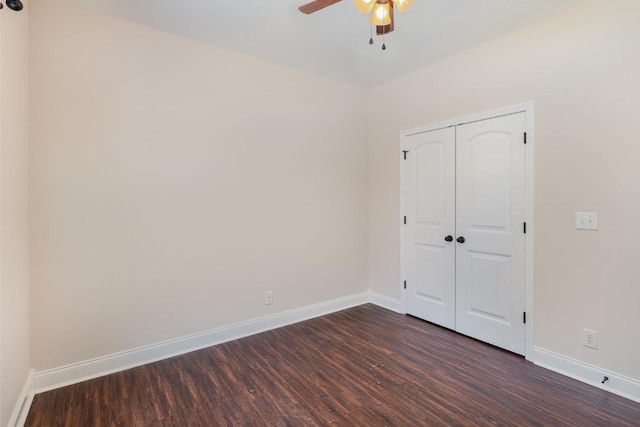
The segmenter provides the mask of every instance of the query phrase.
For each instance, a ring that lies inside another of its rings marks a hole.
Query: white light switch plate
[[[598,230],[598,214],[594,212],[576,212],[576,230]]]

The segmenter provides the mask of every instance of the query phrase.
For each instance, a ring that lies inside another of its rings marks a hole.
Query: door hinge
[[[525,131],[524,136],[524,144],[527,144],[527,134]]]
[[[406,226],[407,223],[407,218],[405,215],[403,221]]]
[[[523,323],[526,324],[526,312],[523,312]]]
[[[525,235],[527,232],[527,225],[525,221],[523,224],[523,231]]]
[[[407,287],[407,282],[405,279],[404,284],[404,289],[408,288]]]
[[[407,158],[407,153],[410,151],[406,150],[401,151],[403,152],[404,156],[404,160],[408,159]]]

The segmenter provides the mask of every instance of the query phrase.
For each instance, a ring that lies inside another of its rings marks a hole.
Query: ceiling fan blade
[[[342,0],[316,0],[301,6],[298,8],[302,13],[309,14],[316,12],[324,8],[339,2]]]

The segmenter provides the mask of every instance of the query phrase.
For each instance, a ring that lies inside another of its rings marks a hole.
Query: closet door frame
[[[533,333],[534,312],[533,299],[534,292],[533,285],[533,269],[534,261],[533,256],[534,232],[535,228],[533,207],[534,179],[534,102],[530,101],[525,103],[449,120],[402,131],[400,135],[400,148],[399,153],[400,171],[402,171],[404,156],[403,140],[407,137],[417,134],[437,130],[443,128],[460,125],[517,113],[524,112],[526,119],[526,160],[525,207],[527,229],[525,239],[525,300],[526,314],[525,337],[525,360],[533,361],[534,354]],[[400,235],[400,283],[402,309],[406,314],[407,301],[404,289],[405,267],[406,254],[404,252],[405,245],[403,228],[406,202],[403,192],[405,187],[402,172],[400,178],[400,199],[401,214],[399,219]]]

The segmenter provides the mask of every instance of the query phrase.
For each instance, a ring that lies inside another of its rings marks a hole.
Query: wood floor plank
[[[29,427],[148,426],[459,426],[640,426],[640,404],[606,392],[533,365],[520,357],[420,320],[368,304],[325,316],[92,380],[36,395],[25,425]]]

